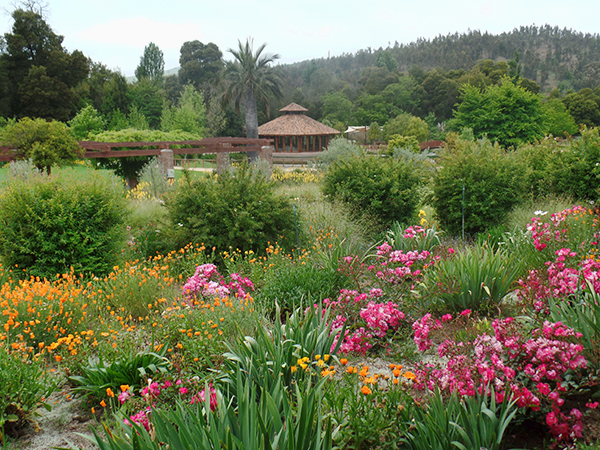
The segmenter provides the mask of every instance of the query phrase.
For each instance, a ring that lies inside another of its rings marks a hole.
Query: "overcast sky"
[[[587,33],[600,33],[600,0],[466,0],[462,1],[440,0],[421,1],[389,0],[362,1],[314,0],[289,1],[262,0],[252,1],[230,0],[147,0],[143,1],[113,0],[49,0],[46,10],[47,20],[55,32],[65,37],[63,44],[69,51],[80,50],[87,56],[114,69],[119,69],[127,76],[133,75],[146,45],[153,41],[165,54],[165,69],[177,68],[180,48],[184,42],[197,39],[204,43],[214,42],[229,60],[228,49],[236,47],[238,39],[254,38],[256,46],[266,42],[268,51],[281,55],[280,62],[286,63],[356,52],[360,49],[385,47],[396,42],[407,44],[419,38],[432,38],[440,34],[465,33],[470,29],[497,34],[522,26],[547,24]],[[8,5],[0,15],[0,35],[11,31],[12,21],[10,13],[15,7]]]

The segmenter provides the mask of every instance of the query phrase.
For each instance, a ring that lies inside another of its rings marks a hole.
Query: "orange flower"
[[[58,355],[56,355],[55,358],[56,361],[59,362],[62,360],[62,356]]]
[[[342,365],[346,365],[348,362],[349,361],[345,358],[341,358],[340,361],[340,362]]]
[[[409,371],[408,371],[403,374],[403,376],[407,379],[412,380],[416,380],[416,375],[413,373]]]
[[[364,395],[368,395],[372,393],[371,389],[368,386],[364,385],[363,386],[361,389],[361,391]]]
[[[130,387],[129,385],[121,385],[120,388],[122,392],[128,391]]]
[[[351,366],[348,366],[346,370],[348,372],[346,373],[352,374],[354,370],[355,369]]]
[[[92,414],[95,414],[95,409],[93,406],[91,409]]]
[[[103,399],[100,403],[100,404],[102,407],[106,407],[106,403]]]
[[[396,377],[395,380],[394,378],[392,382],[394,385],[398,385],[399,381]]]
[[[393,369],[393,374],[395,377],[399,377],[401,373],[401,371],[397,369],[395,369],[394,371]]]
[[[395,368],[395,364],[394,363],[390,363],[392,364],[389,364],[389,368],[392,370],[396,369]]]
[[[115,395],[111,388],[110,387],[106,389],[106,392],[109,397],[114,398]]]

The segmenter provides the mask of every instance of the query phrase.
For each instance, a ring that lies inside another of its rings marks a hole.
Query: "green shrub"
[[[568,195],[576,198],[597,201],[600,197],[599,181],[600,175],[600,129],[584,130],[581,134],[581,139],[570,141],[568,146],[561,147],[560,151],[554,153],[548,164],[548,169],[552,193],[559,195]]]
[[[69,169],[51,177],[37,176],[25,180],[16,179],[5,185],[0,197],[0,254],[6,267],[18,264],[20,269],[26,269],[29,275],[52,278],[57,274],[69,272],[71,267],[78,273],[93,273],[98,275],[108,273],[114,265],[125,243],[126,203],[122,184],[116,179],[90,170],[85,180],[78,177]]]
[[[4,346],[0,345],[0,447],[5,442],[4,435],[10,435],[22,427],[34,414],[38,406],[43,406],[50,411],[51,407],[45,401],[55,388],[53,384],[48,384],[45,375],[44,364],[41,360],[23,359],[23,355],[19,353],[10,353]]]
[[[326,150],[321,153],[316,157],[315,162],[317,166],[325,169],[338,160],[346,159],[350,157],[363,155],[363,151],[361,146],[353,143],[344,138],[334,138],[329,144]]]
[[[166,204],[170,218],[175,230],[174,237],[180,248],[191,242],[204,243],[210,247],[216,247],[217,252],[235,249],[263,252],[270,243],[278,242],[283,245],[293,241],[294,231],[294,216],[291,203],[285,198],[276,194],[274,183],[266,179],[262,173],[243,164],[237,170],[221,174],[217,177],[193,180],[188,177],[167,198]]]
[[[513,207],[521,202],[525,194],[525,170],[514,155],[507,153],[497,145],[492,145],[488,140],[472,141],[459,140],[455,149],[442,151],[439,171],[435,174],[433,182],[433,205],[443,227],[449,232],[456,235],[461,232],[463,208],[463,185],[464,187],[464,229],[468,234],[481,232],[498,224]]]
[[[419,202],[418,187],[421,182],[413,165],[397,159],[369,156],[364,157],[353,157],[337,161],[331,165],[325,174],[323,184],[323,192],[331,198],[348,204],[357,215],[373,216],[380,224],[385,225],[393,223],[394,221],[405,222],[409,221],[414,215]]]
[[[77,140],[86,140],[90,134],[94,135],[104,131],[106,127],[106,123],[101,114],[92,106],[88,105],[80,110],[74,118],[68,122],[72,133]]]
[[[416,153],[420,153],[420,148],[418,144],[418,140],[413,136],[394,135],[390,137],[388,144],[388,153],[391,157],[394,153],[394,150],[399,149],[404,149]]]
[[[17,156],[22,159],[31,159],[34,165],[40,170],[45,169],[49,174],[51,165],[71,162],[81,155],[81,149],[67,126],[61,122],[53,121],[49,122],[43,119],[32,119],[25,117],[14,123],[8,124],[3,131],[0,139],[2,144],[17,149]]]

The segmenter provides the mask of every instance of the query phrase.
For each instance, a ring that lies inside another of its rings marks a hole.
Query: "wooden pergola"
[[[285,114],[277,118],[260,126],[258,129],[259,138],[271,139],[273,142],[274,152],[319,152],[326,148],[330,140],[341,133],[337,130],[321,123],[305,115],[307,109],[295,103],[292,103],[279,110]]]

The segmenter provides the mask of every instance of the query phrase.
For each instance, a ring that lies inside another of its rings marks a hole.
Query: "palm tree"
[[[238,41],[238,50],[229,49],[228,51],[234,56],[235,60],[227,63],[224,72],[225,87],[223,97],[224,104],[233,101],[238,112],[242,99],[244,100],[245,110],[246,138],[258,138],[258,124],[257,101],[264,103],[269,113],[269,99],[271,95],[277,98],[282,98],[282,80],[269,64],[280,58],[278,54],[267,53],[262,55],[267,43],[261,45],[254,54],[253,47],[253,39],[247,38],[245,45]],[[248,152],[249,162],[258,159],[258,152]]]

